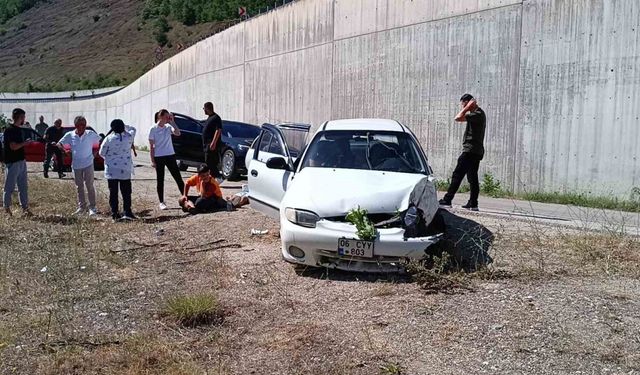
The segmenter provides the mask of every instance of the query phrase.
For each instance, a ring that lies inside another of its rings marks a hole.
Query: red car
[[[31,141],[24,146],[25,152],[25,157],[27,162],[38,162],[43,163],[46,155],[45,152],[46,147],[45,140],[35,130],[28,128],[22,128],[23,135],[23,139],[31,138]],[[104,159],[97,154],[101,143],[96,143],[93,145],[94,161],[94,170],[104,170]],[[65,171],[71,171],[71,162],[72,160],[70,150],[70,146],[64,145],[65,149],[70,152],[63,156],[63,166]],[[70,131],[74,131],[76,128],[69,126],[65,126],[63,129],[65,134]],[[87,130],[94,130],[90,127],[87,127]],[[54,163],[58,162],[55,157],[54,158]]]

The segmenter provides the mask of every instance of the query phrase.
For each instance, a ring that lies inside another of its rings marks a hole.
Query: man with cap
[[[470,199],[462,208],[478,211],[478,198],[480,189],[479,184],[478,171],[480,162],[483,158],[485,150],[483,144],[486,125],[486,117],[484,112],[478,105],[476,100],[469,94],[465,94],[460,98],[461,111],[453,118],[457,122],[465,122],[466,124],[463,141],[463,151],[458,159],[456,167],[453,172],[450,185],[446,194],[439,202],[441,206],[451,207],[453,199],[465,175],[470,185]]]
[[[135,128],[125,125],[123,121],[119,119],[115,119],[110,123],[111,131],[103,141],[99,151],[100,156],[105,160],[105,168],[104,175],[108,182],[109,194],[109,202],[111,210],[111,216],[114,221],[121,220],[131,220],[136,219],[131,208],[131,199],[132,191],[131,178],[133,163],[131,152],[136,132]],[[123,216],[119,214],[118,188],[122,194],[123,206]]]

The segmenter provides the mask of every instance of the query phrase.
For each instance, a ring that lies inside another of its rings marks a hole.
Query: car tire
[[[178,167],[180,171],[187,171],[188,167],[188,165],[181,160],[178,160],[177,163]]]
[[[232,149],[228,149],[224,151],[221,160],[221,170],[223,178],[227,180],[232,180],[237,178],[237,172],[235,164],[235,153]]]

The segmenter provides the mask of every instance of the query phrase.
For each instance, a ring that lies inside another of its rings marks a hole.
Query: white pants
[[[85,185],[86,187],[89,203],[89,209],[96,209],[96,195],[94,185],[94,168],[92,164],[91,166],[81,169],[73,169],[75,185],[76,184],[78,200],[78,208],[83,209],[83,210],[87,208],[85,196]]]

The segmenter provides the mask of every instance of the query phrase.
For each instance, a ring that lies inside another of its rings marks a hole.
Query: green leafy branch
[[[373,241],[377,236],[377,231],[373,224],[368,217],[368,213],[365,209],[361,209],[358,205],[358,208],[352,209],[346,216],[346,220],[356,226],[358,238],[365,241]]]

